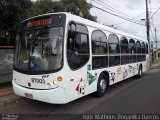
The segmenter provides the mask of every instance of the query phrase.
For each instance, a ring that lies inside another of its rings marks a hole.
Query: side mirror
[[[72,22],[68,25],[70,25],[70,30],[72,39],[75,38],[76,27],[76,23],[74,22]]]
[[[69,47],[72,52],[73,54],[75,50],[76,37],[75,39],[76,35],[76,32],[77,28],[76,23],[72,21],[72,22],[69,23],[69,27],[68,36],[68,45]]]
[[[73,22],[70,22],[69,26],[70,24],[70,30],[75,32],[76,30],[76,23],[72,21]]]

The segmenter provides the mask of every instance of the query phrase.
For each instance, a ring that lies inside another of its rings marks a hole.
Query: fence
[[[11,81],[12,77],[11,79],[12,74],[11,76],[13,65],[13,48],[9,47],[10,48],[1,48],[0,51],[0,83],[8,82]]]

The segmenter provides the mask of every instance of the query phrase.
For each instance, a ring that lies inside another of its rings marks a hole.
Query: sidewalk
[[[152,64],[151,67],[151,69],[160,69],[160,58],[156,64]]]
[[[0,72],[0,85],[2,83],[11,82],[12,78],[12,73],[7,73],[7,72],[2,74],[1,70]]]
[[[17,101],[20,97],[15,95],[12,88],[10,87],[8,88],[4,88],[0,90],[0,106],[2,106],[6,105],[10,103],[16,102],[16,99]]]
[[[14,102],[18,99],[17,95],[16,97],[13,91],[11,82],[12,78],[12,74],[10,73],[5,72],[7,73],[4,74],[0,73],[0,106],[9,104],[10,103]]]

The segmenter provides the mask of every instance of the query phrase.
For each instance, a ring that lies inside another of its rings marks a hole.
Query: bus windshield
[[[26,29],[24,28],[20,29],[18,33],[17,34],[17,40],[15,57],[14,64],[15,68],[22,70],[31,71],[29,70],[35,71],[39,71],[54,70],[58,69],[62,67],[62,49],[63,35],[63,31],[64,31],[62,26],[55,27],[41,26],[43,27],[39,27],[32,29]]]

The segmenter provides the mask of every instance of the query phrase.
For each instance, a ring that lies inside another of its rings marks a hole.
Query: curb
[[[8,104],[16,102],[19,98],[20,100],[20,97],[15,95],[12,88],[3,88],[5,89],[1,89],[0,92],[0,106],[4,106]]]
[[[13,95],[8,96],[6,97],[7,96],[0,98],[0,106],[5,106],[11,103],[13,103],[17,101],[19,98],[20,100],[20,97],[13,94]]]

